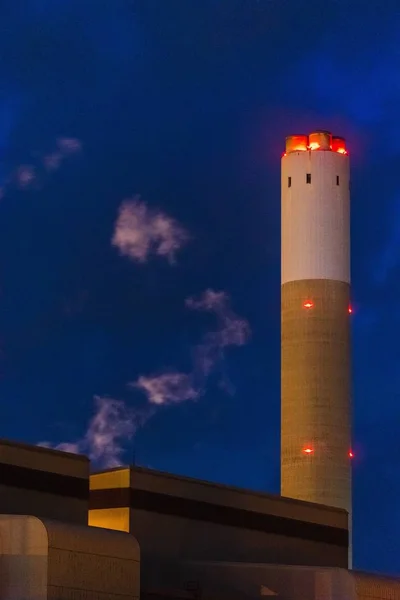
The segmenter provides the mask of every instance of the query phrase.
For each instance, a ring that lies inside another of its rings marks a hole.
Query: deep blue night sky
[[[126,450],[123,459],[163,470],[271,492],[279,490],[280,302],[280,160],[286,134],[322,128],[347,137],[352,167],[352,246],[354,370],[354,489],[355,567],[400,573],[400,444],[398,434],[400,411],[399,301],[400,291],[400,118],[400,14],[397,0],[16,0],[0,7],[0,137],[3,196],[0,206],[0,244],[1,436],[26,442],[73,443],[91,452],[90,445],[120,443]],[[195,399],[175,388],[164,405],[150,405],[143,389],[128,383],[175,373],[191,374],[198,361],[199,344],[214,346],[214,369],[207,379],[194,370]],[[133,207],[142,211],[137,244],[153,231],[153,243],[142,256],[123,256],[112,242],[121,202],[139,195]],[[227,293],[233,311],[251,325],[251,338],[222,340],[223,326],[243,324],[233,313],[211,314],[185,306],[185,300],[209,289]],[[190,236],[174,254],[175,262],[162,249],[154,233],[154,221]],[[105,397],[117,413],[108,415],[111,434],[98,419],[84,438],[97,407],[93,396]],[[79,140],[83,148],[62,153],[59,140]],[[130,424],[117,422],[131,410],[136,434],[132,440]],[[57,158],[53,169],[45,168],[44,157]],[[27,181],[20,176],[34,166],[34,178]],[[114,436],[121,424],[123,437]]]

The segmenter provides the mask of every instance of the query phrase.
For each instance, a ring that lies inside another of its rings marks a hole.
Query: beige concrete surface
[[[349,284],[324,279],[289,282],[282,286],[281,299],[281,494],[285,496],[351,510],[351,460],[348,455],[351,448],[351,381]],[[305,308],[306,303],[312,304],[312,308]]]
[[[0,600],[106,600],[138,599],[140,594],[140,553],[138,544],[132,535],[89,527],[69,525],[59,522],[39,520],[37,517],[0,515]]]

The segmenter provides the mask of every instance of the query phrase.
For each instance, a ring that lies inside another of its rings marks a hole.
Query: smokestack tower
[[[325,131],[317,131],[308,135],[293,135],[286,138],[286,151],[282,159],[281,188],[281,213],[282,219],[281,264],[281,495],[341,508],[351,511],[351,379],[350,354],[350,224],[349,160],[344,139]]]

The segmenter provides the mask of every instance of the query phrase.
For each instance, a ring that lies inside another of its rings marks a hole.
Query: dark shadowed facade
[[[89,525],[114,528],[132,533],[140,544],[142,556],[150,560],[154,558],[180,559],[184,558],[257,562],[261,561],[280,562],[287,564],[322,565],[347,567],[348,545],[347,512],[343,510],[215,484],[158,472],[138,467],[132,467],[106,471],[92,475],[90,479],[90,500]]]
[[[86,525],[89,495],[89,473],[90,463],[88,457],[35,446],[0,440],[0,514],[32,514],[39,517]]]

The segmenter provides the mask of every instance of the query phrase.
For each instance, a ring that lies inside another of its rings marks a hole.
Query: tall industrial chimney
[[[291,135],[286,140],[286,151],[282,159],[281,290],[281,494],[284,496],[351,510],[351,383],[350,348],[350,221],[349,160],[344,139],[325,131],[317,131],[308,135]]]

